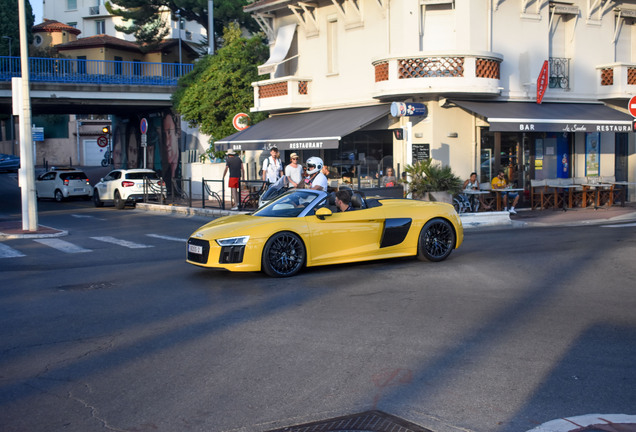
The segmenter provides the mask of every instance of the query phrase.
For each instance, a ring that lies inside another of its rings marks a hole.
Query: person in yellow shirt
[[[519,194],[515,192],[508,192],[503,191],[501,193],[500,191],[504,206],[504,211],[508,211],[512,214],[516,214],[515,207],[519,200]],[[505,177],[503,170],[499,170],[497,176],[492,179],[491,184],[493,190],[500,189],[504,189],[509,185]],[[508,196],[514,200],[509,210],[508,209],[507,204]]]

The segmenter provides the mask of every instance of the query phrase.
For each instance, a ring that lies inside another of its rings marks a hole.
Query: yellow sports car
[[[358,192],[353,192],[351,203],[354,211],[337,212],[334,202],[334,194],[314,190],[294,189],[251,214],[244,214],[222,217],[202,226],[189,237],[187,244],[187,262],[200,266],[238,271],[263,271],[272,277],[285,277],[294,275],[304,266],[314,266],[410,256],[417,256],[420,260],[442,261],[463,242],[463,228],[459,217],[451,204],[401,199],[365,198]]]

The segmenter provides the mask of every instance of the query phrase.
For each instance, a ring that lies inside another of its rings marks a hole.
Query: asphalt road
[[[423,263],[410,259],[309,269],[290,279],[271,279],[259,274],[238,274],[202,269],[184,263],[186,237],[205,220],[197,217],[170,217],[131,210],[97,209],[82,200],[63,203],[40,202],[40,223],[69,231],[59,245],[25,238],[0,242],[0,246],[19,252],[22,256],[0,258],[0,421],[3,431],[262,431],[376,408],[436,431],[523,432],[551,419],[591,413],[632,413],[636,396],[636,306],[634,257],[636,250],[636,227],[611,228],[600,226],[467,232],[464,245],[443,263]],[[12,212],[4,205],[0,213]]]

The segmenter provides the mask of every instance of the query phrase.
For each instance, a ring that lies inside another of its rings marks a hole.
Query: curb
[[[53,228],[40,225],[38,232],[33,232],[25,231],[21,229],[17,229],[5,230],[5,232],[0,232],[0,240],[24,239],[53,238],[60,237],[68,235],[68,231],[60,230]]]
[[[495,212],[471,213],[463,213],[459,215],[465,230],[487,227],[498,226],[513,226],[513,222],[510,218],[510,214],[505,211]]]
[[[196,208],[183,206],[155,204],[151,203],[137,203],[135,208],[139,210],[150,211],[167,214],[193,216],[213,216],[218,217],[246,213],[237,211],[226,210],[210,208]]]

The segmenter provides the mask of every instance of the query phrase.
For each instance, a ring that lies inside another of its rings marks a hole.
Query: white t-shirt
[[[295,184],[301,183],[302,180],[303,168],[299,163],[295,168],[290,164],[286,166],[285,171],[285,175],[291,179]]]
[[[271,183],[275,183],[279,178],[280,172],[282,168],[280,159],[275,159],[270,156],[264,160],[263,165],[263,169],[266,173],[265,180]]]
[[[319,172],[314,178],[311,184],[312,188],[312,189],[316,186],[322,186],[322,190],[327,191],[328,185],[328,180],[326,176],[321,172]]]

